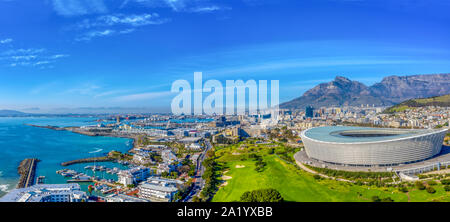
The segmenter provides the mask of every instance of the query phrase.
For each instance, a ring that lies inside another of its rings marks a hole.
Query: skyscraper
[[[307,106],[305,112],[305,116],[308,118],[313,118],[314,116],[314,108],[310,106]]]

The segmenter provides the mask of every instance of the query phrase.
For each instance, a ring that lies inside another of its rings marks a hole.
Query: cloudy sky
[[[171,83],[178,79],[193,81],[193,71],[203,72],[203,80],[216,79],[225,84],[225,80],[280,80],[280,102],[295,98],[319,83],[329,81],[340,75],[370,85],[389,75],[406,75],[450,72],[450,0],[301,0],[121,0],[0,0],[0,109],[15,109],[31,112],[59,112],[105,110],[109,109],[124,110],[168,111],[174,94],[170,93]]]

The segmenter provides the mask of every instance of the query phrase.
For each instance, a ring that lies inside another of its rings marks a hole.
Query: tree
[[[435,193],[436,191],[433,187],[429,186],[427,186],[426,189],[427,192],[431,194]]]
[[[450,179],[442,179],[440,182],[444,185],[450,185]]]
[[[399,189],[400,191],[405,193],[409,191],[408,190],[407,187],[403,186],[402,185]]]
[[[429,180],[431,181],[427,181],[427,183],[430,187],[431,186],[437,185],[437,182],[433,180]]]
[[[450,185],[445,185],[444,188],[444,190],[448,192],[449,190],[450,192]]]
[[[381,198],[380,200],[379,196],[372,196],[371,198],[372,202],[381,202]]]
[[[425,188],[425,187],[422,182],[418,181],[416,181],[415,186],[420,190],[424,190]]]
[[[202,198],[201,200],[198,196],[195,196],[192,198],[192,202],[202,202]]]
[[[394,202],[394,200],[389,197],[388,197],[381,199],[381,202]]]
[[[266,189],[262,189],[244,192],[240,198],[241,203],[242,202],[282,202],[285,200],[284,199],[278,191],[272,188],[268,188]]]

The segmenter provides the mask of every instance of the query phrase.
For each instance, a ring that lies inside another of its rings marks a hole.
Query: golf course
[[[418,190],[413,187],[407,192],[402,192],[396,187],[382,187],[362,185],[358,185],[348,182],[337,181],[333,179],[315,178],[313,174],[304,171],[300,169],[293,163],[286,159],[287,156],[292,156],[295,150],[291,149],[286,149],[282,144],[256,144],[245,141],[238,144],[219,147],[216,148],[216,160],[220,167],[221,185],[211,201],[216,202],[222,202],[239,201],[241,196],[245,192],[265,188],[272,188],[278,190],[281,194],[285,201],[304,202],[370,202],[375,195],[381,199],[388,198],[397,202],[420,201],[450,201],[450,193],[445,191],[442,184],[434,185],[436,192],[431,194],[424,190]],[[262,169],[257,169],[256,162],[254,158],[255,155],[259,157],[261,162],[265,165]]]

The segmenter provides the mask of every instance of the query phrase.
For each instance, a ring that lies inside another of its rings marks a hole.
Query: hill
[[[29,114],[21,112],[20,111],[10,110],[0,110],[0,116],[25,116]]]
[[[446,107],[450,107],[450,94],[428,98],[412,99],[405,101],[391,107],[390,107],[384,111],[386,113],[390,113],[401,112],[409,108],[416,107],[435,106]]]

